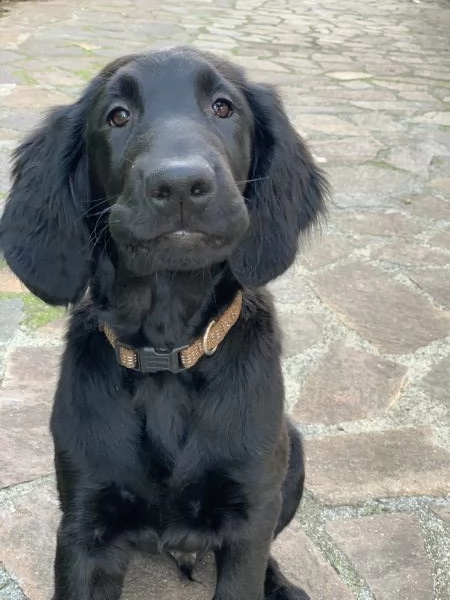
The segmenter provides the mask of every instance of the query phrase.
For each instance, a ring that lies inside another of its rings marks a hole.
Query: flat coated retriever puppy
[[[289,268],[297,253],[299,234],[306,232],[324,210],[327,184],[270,86],[251,84],[241,69],[215,56],[185,47],[121,58],[100,71],[75,104],[56,108],[15,151],[12,188],[0,225],[0,243],[9,266],[33,293],[52,305],[73,305],[51,421],[62,520],[58,532],[55,565],[55,600],[117,600],[120,596],[127,565],[134,548],[167,553],[190,578],[197,556],[212,550],[218,567],[215,600],[303,600],[309,597],[285,578],[270,555],[271,542],[293,517],[302,496],[304,472],[301,438],[284,414],[279,332],[271,298],[263,286]]]

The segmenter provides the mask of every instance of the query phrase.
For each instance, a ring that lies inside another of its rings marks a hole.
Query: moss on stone
[[[0,293],[0,300],[5,299],[17,298],[22,300],[23,304],[23,309],[24,315],[21,324],[25,329],[35,330],[51,322],[64,316],[65,312],[64,308],[49,306],[32,294],[28,292],[18,293],[8,292]]]
[[[407,170],[399,168],[386,161],[382,159],[376,159],[374,160],[370,160],[363,163],[364,165],[373,167],[389,171],[401,172],[405,173],[409,173]]]
[[[81,69],[79,70],[74,71],[75,76],[76,75],[85,81],[90,81],[93,76],[97,73],[96,69],[89,70],[91,69]]]
[[[30,75],[27,71],[21,69],[19,70],[15,70],[13,74],[17,76],[24,84],[31,85],[38,85],[38,81]]]

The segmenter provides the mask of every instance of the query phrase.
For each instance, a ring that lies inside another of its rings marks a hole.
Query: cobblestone
[[[292,121],[309,142],[318,162],[328,172],[334,191],[327,228],[304,248],[294,268],[270,286],[276,298],[285,337],[284,370],[289,411],[306,438],[307,488],[303,509],[276,545],[277,555],[289,576],[305,585],[314,600],[447,600],[450,596],[450,173],[450,5],[448,0],[203,0],[113,0],[88,3],[84,0],[0,0],[0,208],[8,192],[10,151],[50,105],[70,102],[104,63],[125,53],[187,42],[217,52],[247,67],[252,77],[278,85]],[[53,548],[58,517],[48,422],[65,322],[64,314],[36,301],[0,263],[0,600],[45,600],[50,597]],[[139,557],[132,565],[124,592],[125,600],[207,600],[213,596],[213,569],[209,558],[198,583],[181,586],[170,563]]]
[[[328,525],[328,531],[337,544],[346,552],[369,584],[377,600],[389,600],[393,598],[402,598],[410,600],[421,600],[432,597],[433,591],[431,564],[426,552],[424,537],[418,518],[410,515],[380,515],[351,520],[334,521]]]

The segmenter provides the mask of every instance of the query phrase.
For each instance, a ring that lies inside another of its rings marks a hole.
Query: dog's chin
[[[198,232],[176,231],[158,237],[152,240],[127,242],[119,244],[119,253],[124,264],[129,270],[137,275],[147,275],[157,271],[167,270],[172,271],[185,271],[201,269],[228,260],[239,242],[228,240],[222,237]]]

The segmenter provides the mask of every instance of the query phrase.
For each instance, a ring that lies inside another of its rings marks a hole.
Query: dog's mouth
[[[127,242],[125,245],[136,250],[153,250],[159,246],[175,248],[188,248],[195,249],[195,247],[212,246],[216,247],[227,244],[226,239],[222,236],[197,230],[181,229],[182,228],[162,233],[151,239],[137,239]]]
[[[114,205],[109,218],[109,227],[111,235],[124,262],[132,271],[143,274],[157,270],[188,270],[204,268],[216,263],[221,263],[228,260],[242,239],[249,225],[249,217],[244,204],[236,201],[230,204],[230,210],[224,215],[224,209],[211,206],[207,219],[188,214],[164,219],[144,214],[138,210],[134,211],[129,207],[119,204]]]
[[[144,274],[158,269],[171,270],[189,270],[206,267],[216,262],[222,262],[228,259],[235,245],[225,238],[212,234],[199,231],[183,229],[175,229],[175,230],[163,233],[150,240],[135,239],[119,243],[119,250],[126,264],[134,272]]]
[[[159,236],[160,239],[166,238],[165,239],[172,242],[177,245],[183,246],[184,245],[194,246],[197,244],[209,244],[216,246],[224,245],[226,242],[222,236],[214,235],[199,231],[183,229],[178,229]]]
[[[200,241],[208,236],[204,233],[199,231],[195,231],[183,229],[179,229],[174,231],[167,233],[159,237],[166,237],[175,241],[184,242],[193,242]]]

